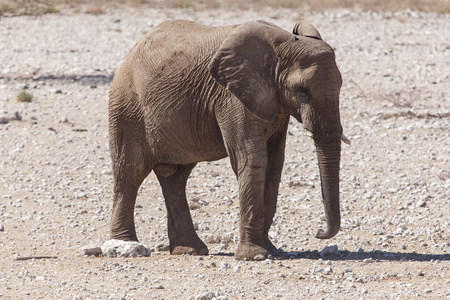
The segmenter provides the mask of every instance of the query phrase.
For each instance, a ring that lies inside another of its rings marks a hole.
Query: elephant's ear
[[[302,23],[297,23],[294,25],[293,32],[295,35],[299,35],[316,39],[321,40],[322,40],[321,36],[317,29],[311,24],[307,22],[300,22]]]
[[[270,32],[275,29],[270,26],[261,22],[250,22],[237,27],[222,43],[210,62],[209,67],[210,73],[215,80],[225,87],[238,98],[251,113],[263,120],[270,122],[274,120],[278,112],[279,104],[279,94],[276,81],[277,74],[278,58],[270,42]]]

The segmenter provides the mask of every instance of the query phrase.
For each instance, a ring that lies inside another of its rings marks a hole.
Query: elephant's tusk
[[[351,145],[351,141],[343,134],[341,136],[341,140],[345,143],[349,145]],[[313,133],[311,131],[305,130],[306,131],[306,135],[310,137],[311,138],[313,138]]]
[[[345,143],[349,145],[351,145],[351,141],[346,137],[345,136],[343,133],[341,136],[341,140]]]
[[[310,137],[311,138],[313,138],[313,133],[310,131],[308,130],[304,130],[306,131],[306,135]]]

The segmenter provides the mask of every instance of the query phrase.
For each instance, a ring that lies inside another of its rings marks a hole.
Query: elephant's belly
[[[227,157],[227,153],[221,137],[218,137],[214,139],[209,138],[205,140],[200,137],[188,137],[184,136],[180,137],[173,137],[171,139],[159,139],[151,143],[152,152],[151,157],[155,159],[154,163],[179,164],[185,165],[205,161],[212,161],[221,159]]]
[[[218,149],[206,151],[198,150],[187,151],[183,156],[183,161],[188,161],[191,163],[199,162],[204,161],[213,161],[218,160],[224,158],[228,156],[226,151],[224,147],[223,149]]]

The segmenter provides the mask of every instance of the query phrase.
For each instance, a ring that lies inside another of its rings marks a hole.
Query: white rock
[[[277,239],[279,237],[280,233],[279,231],[273,231],[269,232],[269,237],[272,239]]]
[[[416,207],[424,207],[428,204],[423,200],[420,200],[416,203]]]
[[[110,257],[116,257],[118,256],[127,257],[146,256],[150,256],[151,250],[145,246],[137,242],[133,241],[124,241],[112,239],[104,243],[101,248],[103,255]]]
[[[108,169],[105,169],[101,171],[101,174],[104,175],[112,175],[112,170]]]

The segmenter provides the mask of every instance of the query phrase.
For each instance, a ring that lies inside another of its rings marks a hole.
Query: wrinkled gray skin
[[[109,113],[109,131],[114,180],[114,194],[110,239],[137,241],[134,220],[134,208],[138,188],[151,171],[155,172],[162,188],[167,210],[171,254],[208,254],[208,249],[195,232],[187,202],[185,188],[190,173],[197,162],[218,160],[228,156],[239,185],[240,211],[240,242],[234,258],[241,260],[263,260],[277,254],[277,250],[267,236],[276,210],[278,189],[284,160],[286,134],[290,116],[295,117],[311,133],[317,150],[327,224],[326,231],[319,230],[316,236],[322,239],[333,238],[340,228],[339,193],[339,168],[342,131],[339,110],[339,96],[342,79],[335,62],[335,55],[331,47],[323,41],[315,28],[308,24],[296,24],[292,34],[272,24],[260,21],[225,27],[208,27],[188,21],[167,21],[155,27],[135,45],[114,78],[110,92]]]

